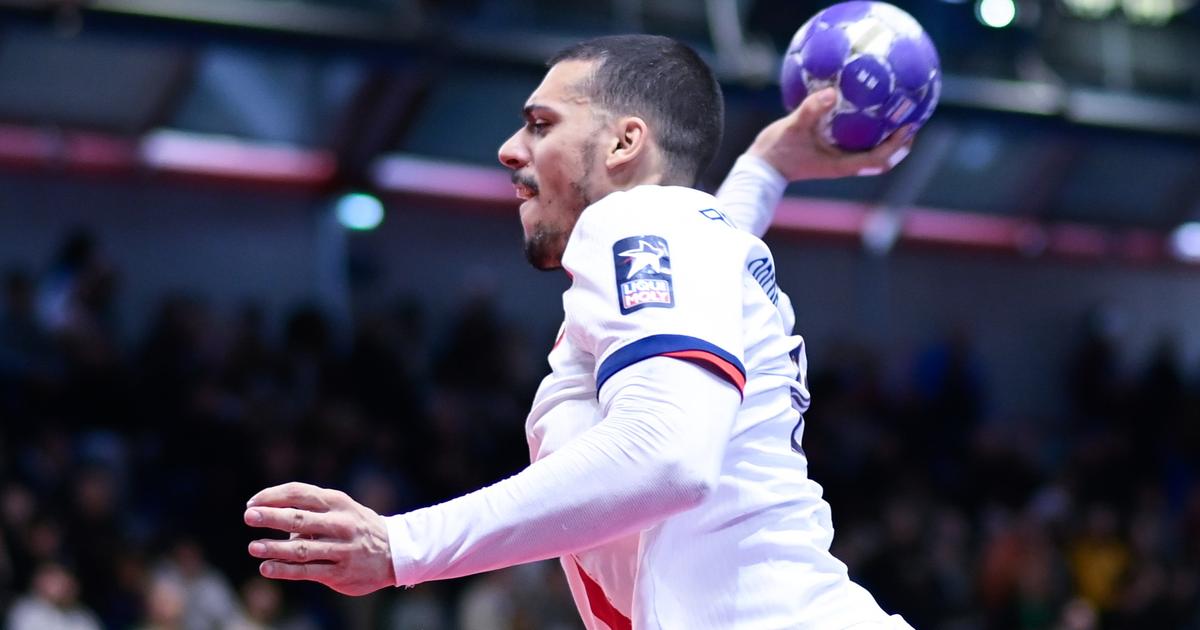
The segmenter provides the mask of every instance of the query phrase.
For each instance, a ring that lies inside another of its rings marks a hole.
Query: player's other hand
[[[794,111],[765,127],[747,152],[765,160],[790,181],[837,178],[850,176],[875,175],[888,171],[906,156],[911,146],[910,126],[902,127],[880,145],[868,152],[847,152],[831,145],[821,136],[820,123],[823,116],[832,109],[836,101],[836,91],[832,88],[827,88],[809,95]]]
[[[249,544],[249,555],[265,560],[260,564],[260,573],[267,578],[316,581],[346,595],[361,595],[395,584],[386,524],[384,518],[340,491],[293,482],[261,490],[248,501],[243,521],[248,525],[290,533],[289,539],[258,539]]]

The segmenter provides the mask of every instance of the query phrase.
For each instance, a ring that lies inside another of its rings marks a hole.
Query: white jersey
[[[743,156],[720,195],[733,218],[718,212],[714,197],[686,188],[643,186],[608,196],[584,210],[569,239],[562,263],[574,281],[564,295],[565,322],[548,359],[553,369],[539,390],[527,422],[532,465],[508,479],[441,504],[385,518],[396,586],[463,576],[530,561],[560,556],[582,617],[590,630],[773,628],[831,629],[908,628],[901,620],[888,618],[828,552],[833,532],[820,487],[809,479],[800,445],[807,399],[803,341],[790,333],[794,318],[788,298],[777,289],[771,253],[755,235],[732,228],[731,221],[760,234],[784,185],[772,169]]]
[[[574,440],[603,419],[597,402],[607,380],[624,368],[651,357],[666,356],[701,364],[739,390],[744,398],[724,452],[717,489],[699,506],[669,517],[649,529],[561,558],[576,604],[589,630],[620,630],[630,628],[842,628],[865,623],[890,623],[867,593],[848,580],[845,566],[828,552],[834,531],[820,486],[807,477],[807,462],[800,445],[809,394],[805,383],[806,361],[802,338],[791,334],[794,318],[789,298],[777,287],[772,254],[758,237],[736,229],[718,209],[715,197],[689,188],[643,186],[609,195],[583,212],[566,247],[562,262],[573,283],[563,296],[565,320],[549,359],[553,372],[542,381],[526,425],[532,460],[537,461]],[[696,418],[695,431],[705,431],[704,418]]]

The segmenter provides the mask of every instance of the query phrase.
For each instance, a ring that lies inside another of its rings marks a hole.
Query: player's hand
[[[262,560],[259,571],[264,577],[287,580],[308,580],[321,583],[343,594],[361,595],[395,584],[386,524],[383,517],[340,491],[295,482],[264,489],[248,500],[244,520],[247,525],[278,530],[290,534],[289,539],[259,539],[249,544],[249,554]]]
[[[823,138],[819,128],[821,119],[836,104],[836,91],[831,87],[809,95],[794,111],[765,127],[747,152],[765,160],[789,180],[828,179],[860,175],[876,175],[888,171],[906,156],[911,146],[911,126],[902,127],[880,145],[868,152],[846,152],[831,145]]]

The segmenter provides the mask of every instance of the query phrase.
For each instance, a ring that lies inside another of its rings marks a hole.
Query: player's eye
[[[536,135],[544,135],[550,126],[549,122],[542,119],[531,120],[527,125],[527,128]]]

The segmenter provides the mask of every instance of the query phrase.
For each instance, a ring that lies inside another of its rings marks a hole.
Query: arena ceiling
[[[782,113],[773,77],[781,48],[804,19],[826,3],[776,0],[614,0],[603,2],[464,0],[374,0],[289,2],[282,0],[0,0],[0,167],[103,171],[114,176],[143,176],[156,170],[189,172],[191,160],[207,164],[207,174],[237,180],[241,163],[250,166],[249,177],[324,191],[387,187],[386,172],[412,182],[411,167],[492,168],[497,145],[518,125],[518,108],[543,73],[542,60],[564,44],[588,35],[639,30],[675,35],[695,45],[719,69],[729,101],[727,137],[709,179],[712,184],[763,124]],[[972,2],[896,2],[915,14],[938,44],[946,73],[943,104],[905,165],[885,177],[793,186],[793,195],[862,207],[923,208],[1008,221],[1008,227],[1077,225],[1160,236],[1200,214],[1200,65],[1200,10],[1194,8],[1162,25],[1133,24],[1118,11],[1099,19],[1073,17],[1058,2],[1023,0],[1014,27],[988,29],[976,22]],[[502,205],[492,179],[479,199]],[[195,159],[201,149],[217,152]]]

